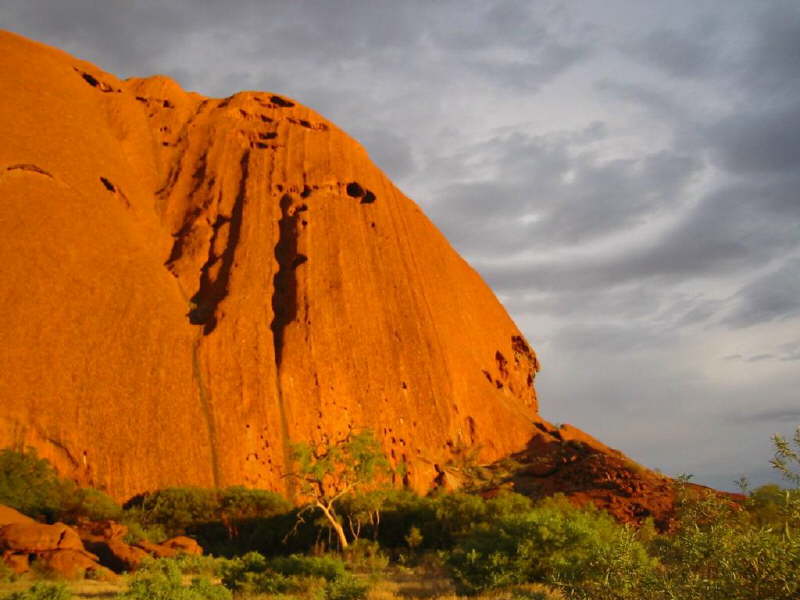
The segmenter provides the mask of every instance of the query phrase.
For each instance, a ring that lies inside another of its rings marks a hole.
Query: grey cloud
[[[800,423],[800,408],[796,406],[779,407],[766,409],[759,411],[746,414],[742,414],[732,417],[733,420],[743,422],[795,422]]]
[[[759,95],[762,101],[773,102],[782,94],[795,95],[800,85],[800,6],[795,2],[787,1],[765,3],[754,19],[753,38],[737,75],[739,80],[746,85],[745,91]]]
[[[736,174],[749,173],[755,174],[787,171],[795,173],[800,165],[800,102],[793,106],[770,112],[737,113],[710,127],[708,133],[710,141],[716,148],[723,164],[727,169]]]
[[[492,178],[478,182],[449,184],[431,207],[431,214],[460,249],[471,255],[505,254],[531,247],[581,243],[635,226],[648,216],[671,209],[682,202],[682,192],[703,166],[699,159],[672,151],[659,151],[634,159],[599,160],[590,150],[591,141],[604,134],[604,127],[593,124],[581,133],[531,137],[517,132],[472,149],[473,156],[492,167]]]
[[[637,250],[610,256],[589,257],[573,261],[495,264],[478,262],[478,267],[495,288],[508,293],[514,290],[531,289],[542,291],[559,289],[565,292],[569,290],[615,286],[634,281],[657,280],[662,283],[690,278],[700,278],[751,269],[798,246],[797,220],[800,216],[800,204],[791,202],[798,189],[781,181],[761,184],[740,183],[719,190],[706,197],[663,235]],[[789,304],[791,300],[782,296],[772,300],[772,304],[779,303]]]
[[[362,143],[369,153],[373,161],[389,175],[395,182],[409,176],[416,168],[411,146],[404,138],[390,131],[379,129],[368,129],[364,130],[356,129],[351,134]]]
[[[795,258],[786,262],[776,269],[760,277],[743,288],[736,295],[737,305],[734,311],[726,321],[729,325],[736,327],[745,327],[760,323],[777,320],[781,320],[800,315],[800,258]]]
[[[622,48],[626,51],[632,52],[640,59],[662,70],[672,77],[691,78],[706,76],[718,69],[719,51],[713,42],[712,35],[718,25],[705,18],[700,26],[695,26],[691,31],[680,31],[661,29],[650,32],[634,43]]]

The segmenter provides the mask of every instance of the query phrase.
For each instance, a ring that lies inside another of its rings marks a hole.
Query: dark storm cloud
[[[665,72],[669,76],[683,78],[695,78],[707,76],[718,70],[720,59],[718,47],[714,44],[713,35],[720,25],[707,18],[688,31],[680,31],[661,29],[650,32],[640,39],[623,47],[622,51],[633,52],[642,60]]]
[[[762,183],[741,183],[721,189],[704,198],[671,228],[650,243],[632,252],[583,258],[579,260],[522,262],[501,264],[477,262],[478,267],[495,289],[506,293],[528,289],[542,291],[604,288],[656,279],[660,284],[751,269],[797,246],[799,241],[800,203],[794,201],[800,181],[796,179],[790,184],[783,181]],[[781,282],[777,275],[765,282],[771,295],[773,287]],[[772,303],[791,304],[791,299],[781,293]],[[744,310],[738,318],[739,322],[756,309]],[[754,288],[749,294],[741,293],[749,297],[757,293]]]
[[[800,258],[795,258],[786,262],[776,269],[756,279],[740,290],[736,295],[736,308],[726,322],[730,325],[736,327],[744,327],[760,323],[786,319],[800,315]],[[796,226],[794,230],[800,234],[800,226]]]
[[[792,106],[780,108],[772,111],[742,112],[731,116],[711,126],[708,131],[708,139],[715,148],[725,168],[733,173],[758,175],[780,172],[796,172],[800,165],[800,101]]]
[[[747,87],[743,90],[763,100],[770,103],[784,95],[789,96],[795,94],[800,87],[800,4],[790,1],[763,3],[753,21],[753,33],[750,45],[735,76]]]

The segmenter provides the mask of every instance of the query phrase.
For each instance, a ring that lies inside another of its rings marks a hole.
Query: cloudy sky
[[[361,141],[381,168],[426,211],[491,285],[539,353],[544,368],[538,380],[543,416],[554,422],[572,422],[643,463],[669,474],[693,473],[696,481],[730,489],[741,474],[760,484],[770,479],[771,434],[790,434],[800,422],[800,3],[795,1],[683,0],[524,1],[458,0],[240,0],[5,0],[0,8],[0,27],[55,45],[123,77],[167,73],[189,89],[221,97],[243,89],[278,91],[315,108]]]

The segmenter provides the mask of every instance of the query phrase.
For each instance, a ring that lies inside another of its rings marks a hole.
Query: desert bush
[[[344,576],[332,581],[327,585],[325,590],[326,600],[363,600],[366,596],[369,589],[369,584],[348,573]]]
[[[245,551],[257,522],[290,511],[291,505],[277,493],[234,486],[218,490],[195,487],[172,487],[137,496],[128,502],[123,520],[129,527],[132,538],[139,537],[155,541],[176,535],[189,534],[196,538],[204,548],[227,555]]]
[[[376,541],[365,539],[356,539],[348,548],[345,557],[349,566],[354,570],[370,572],[380,572],[387,568],[389,563],[389,559],[381,549],[380,544]]]
[[[268,567],[274,571],[288,576],[297,575],[320,577],[330,582],[345,576],[346,572],[345,564],[341,559],[330,556],[313,556],[291,555],[286,557],[276,557],[268,560]]]
[[[130,500],[125,506],[131,513],[137,521],[146,526],[158,524],[164,527],[168,535],[176,535],[185,533],[187,527],[196,523],[203,523],[213,520],[218,506],[217,494],[214,490],[196,487],[171,487],[140,495]]]
[[[185,575],[203,575],[213,577],[219,577],[228,559],[215,557],[210,555],[179,554],[173,558],[165,559],[174,562],[180,572]]]
[[[12,507],[29,516],[50,522],[59,521],[72,523],[81,518],[92,520],[112,519],[121,516],[121,507],[103,492],[90,488],[80,488],[72,481],[60,478],[50,463],[45,459],[39,458],[35,448],[27,448],[23,453],[9,449],[0,450],[0,503]]]
[[[463,590],[471,593],[535,582],[557,584],[568,589],[609,587],[621,590],[632,589],[653,571],[656,565],[632,530],[615,522],[608,514],[592,509],[577,509],[561,499],[542,502],[527,513],[504,516],[491,523],[483,523],[462,537],[447,557],[447,564],[455,580]]]
[[[220,491],[218,505],[217,516],[232,520],[241,520],[255,518],[261,518],[289,512],[292,508],[291,503],[279,494],[265,490],[246,488],[242,486],[231,486]]]
[[[28,448],[23,453],[8,449],[0,450],[0,504],[4,504],[32,517],[44,517],[51,520],[59,514],[65,498],[64,486],[51,465],[47,460],[39,458],[34,448]]]
[[[176,561],[161,559],[146,562],[132,577],[129,584],[128,590],[119,596],[120,600],[231,600],[232,596],[230,590],[220,585],[215,585],[205,579],[194,579],[189,586],[184,586],[181,572]]]
[[[344,561],[332,556],[312,557],[296,555],[269,559],[258,553],[252,552],[226,562],[221,571],[223,585],[239,593],[250,594],[292,594],[320,600],[362,600],[366,595],[368,586],[346,571]]]
[[[37,582],[28,589],[11,593],[7,595],[3,596],[2,600],[71,600],[72,594],[65,584],[61,582]]]
[[[674,534],[657,538],[653,543],[653,551],[659,556],[667,569],[654,585],[655,591],[665,597],[677,597],[688,600],[756,600],[766,598],[773,600],[791,600],[800,596],[800,579],[796,576],[800,569],[800,539],[789,529],[781,527],[775,529],[755,523],[735,504],[710,492],[698,496],[689,495],[679,488],[679,530]]]

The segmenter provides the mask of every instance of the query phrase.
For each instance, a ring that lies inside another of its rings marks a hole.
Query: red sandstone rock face
[[[0,447],[34,446],[65,475],[107,491],[119,499],[170,485],[226,486],[239,483],[291,493],[285,475],[290,441],[339,439],[355,428],[373,428],[394,464],[407,466],[407,484],[418,490],[459,484],[457,464],[476,450],[484,465],[513,454],[524,467],[513,479],[517,490],[536,496],[561,491],[582,502],[594,502],[629,522],[649,515],[666,524],[673,501],[670,480],[645,469],[573,427],[554,428],[539,417],[533,381],[539,365],[535,354],[490,290],[415,205],[374,166],[358,143],[320,115],[281,95],[248,91],[223,99],[204,98],[161,76],[123,81],[69,55],[8,33],[0,33],[0,266],[0,366]],[[126,545],[110,552],[128,569],[142,556]]]
[[[64,474],[121,497],[170,485],[250,485],[284,491],[289,441],[343,437],[351,428],[373,428],[395,464],[407,464],[409,485],[429,489],[442,467],[465,448],[479,447],[482,461],[490,461],[524,448],[538,420],[533,379],[538,368],[536,356],[487,286],[459,256],[413,202],[403,196],[373,164],[359,144],[321,116],[287,98],[269,93],[245,92],[220,100],[185,92],[165,76],[123,81],[67,54],[4,32],[0,37],[0,135],[0,245],[1,365],[0,446],[34,446]]]

